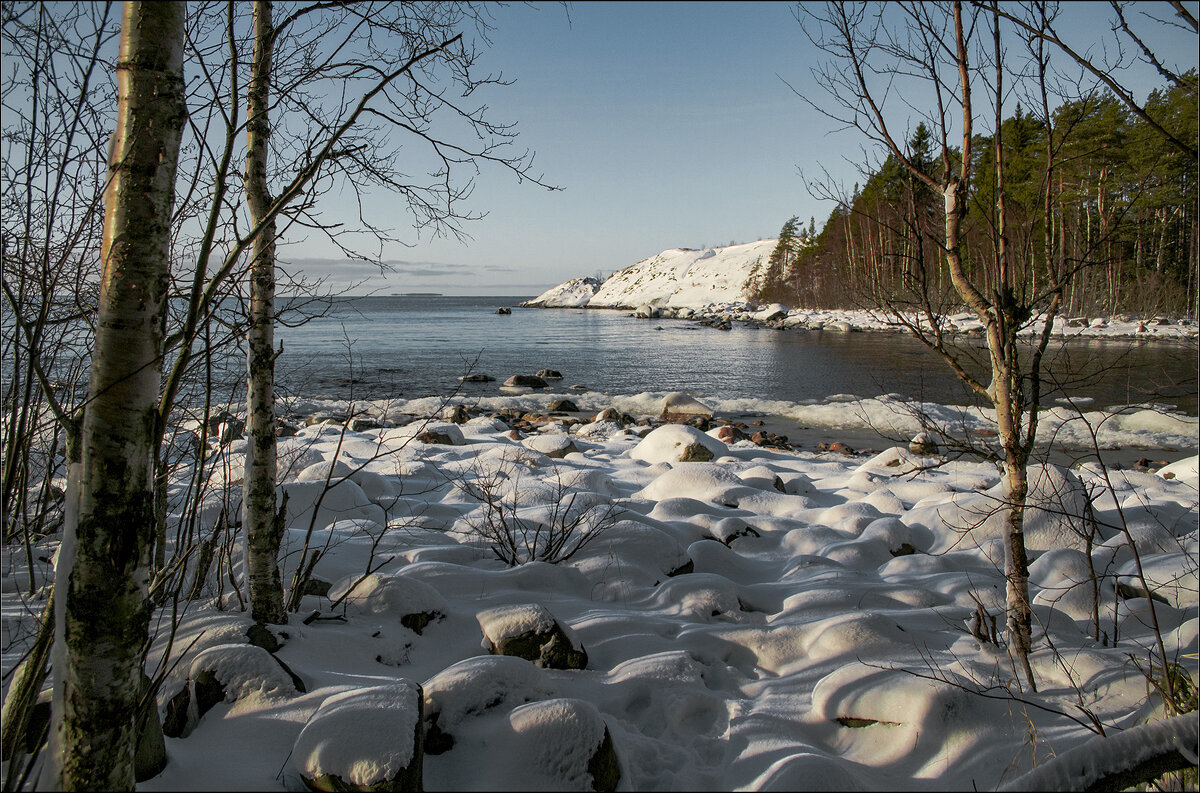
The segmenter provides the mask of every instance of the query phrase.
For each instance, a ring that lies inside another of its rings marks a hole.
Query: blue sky
[[[818,58],[786,3],[584,3],[494,7],[495,29],[481,63],[517,83],[481,95],[496,120],[517,122],[518,146],[536,152],[534,171],[563,190],[550,193],[497,168],[483,168],[466,208],[488,216],[465,226],[471,240],[423,239],[382,253],[396,268],[386,280],[373,278],[365,285],[383,292],[436,291],[448,294],[533,295],[568,278],[612,272],[666,248],[714,246],[774,237],[788,216],[815,217],[819,228],[833,206],[809,196],[799,172],[815,173],[823,166],[848,186],[859,179],[852,162],[862,161],[863,138],[853,131],[836,131],[833,123],[808,107],[792,90],[819,96],[808,71]],[[1069,3],[1063,8],[1077,41],[1096,42],[1108,31],[1108,3]],[[335,254],[315,241],[290,247],[285,255],[312,272],[335,272],[338,281],[365,277],[373,271],[339,261],[336,272],[325,263]],[[1182,69],[1196,64],[1196,36],[1162,37],[1154,38]],[[1154,81],[1148,74],[1140,84],[1142,97]]]

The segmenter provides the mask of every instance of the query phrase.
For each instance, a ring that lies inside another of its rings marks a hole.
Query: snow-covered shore
[[[745,287],[755,267],[763,268],[778,240],[768,239],[750,243],[699,250],[671,248],[620,270],[603,281],[592,278],[576,278],[558,285],[520,305],[541,308],[595,308],[633,311],[646,318],[674,318],[698,320],[717,325],[744,322],[803,330],[856,331],[904,331],[904,327],[886,312],[855,309],[790,309],[780,304],[758,305],[750,302]],[[1192,318],[1159,316],[1139,317],[1124,315],[1110,317],[1069,315],[1056,317],[1052,333],[1055,338],[1086,338],[1195,339],[1200,337],[1200,328]],[[977,317],[966,311],[949,316],[943,330],[950,333],[981,334],[983,329]],[[1041,334],[1046,321],[1035,316],[1021,331],[1026,335]]]
[[[588,761],[605,729],[619,761],[619,790],[923,790],[992,789],[1093,737],[1080,721],[1080,703],[1113,734],[1163,716],[1140,671],[1154,647],[1148,611],[1154,608],[1171,661],[1197,680],[1198,457],[1189,457],[1158,470],[1034,467],[1034,508],[1027,514],[1038,692],[1019,691],[1003,642],[1003,545],[994,511],[1003,498],[995,465],[914,453],[903,443],[867,455],[771,448],[727,434],[654,421],[670,394],[567,394],[577,409],[552,414],[548,402],[565,394],[522,392],[455,402],[473,416],[466,421],[439,398],[355,405],[299,400],[280,407],[297,415],[365,413],[355,431],[334,420],[315,423],[280,441],[282,488],[289,494],[284,581],[290,580],[304,542],[323,551],[313,573],[332,588],[305,596],[289,624],[271,629],[282,645],[276,652],[306,691],[246,647],[247,617],[224,579],[213,576],[183,612],[160,701],[162,707],[185,686],[189,670],[208,665],[227,681],[226,698],[167,742],[168,766],[139,790],[298,790],[301,772],[319,757],[325,767],[366,774],[389,763],[370,704],[399,679],[423,686],[424,712],[453,743],[424,757],[425,790],[592,789]],[[1120,414],[1054,412],[1046,421],[1060,440],[1086,423],[1096,427],[1101,442],[1196,448],[1197,420],[1145,406]],[[708,399],[715,416],[771,412],[836,429],[892,421],[898,434],[911,434],[909,403],[887,395],[873,399],[839,397],[807,405]],[[587,658],[585,669],[542,668],[520,658],[487,654],[488,637],[533,614],[550,614]],[[588,541],[567,560],[509,566],[497,559],[480,532],[502,524],[516,532],[573,523]],[[24,554],[4,550],[4,671],[20,657],[41,594],[29,597]],[[237,502],[245,440],[234,439],[210,457],[213,490],[200,517],[201,537],[212,537],[222,505]],[[986,417],[952,406],[924,405],[948,425],[986,431]],[[36,549],[34,577],[47,582],[54,537]],[[190,472],[179,471],[170,488],[176,522]],[[156,669],[167,644],[166,623],[159,621],[149,663]],[[1092,626],[1091,571],[1099,577],[1100,625]],[[319,734],[331,704],[342,704],[334,735]],[[1129,539],[1136,544],[1153,601],[1137,576]],[[707,449],[707,461],[680,460],[692,445]],[[364,690],[362,712],[341,694]],[[999,645],[988,628],[999,617]],[[1091,554],[1083,534],[1096,530]]]

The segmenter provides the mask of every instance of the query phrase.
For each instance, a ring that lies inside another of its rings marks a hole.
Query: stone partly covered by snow
[[[671,249],[622,269],[608,278],[586,304],[593,308],[634,308],[643,305],[676,308],[699,308],[719,304],[744,304],[747,299],[744,286],[754,266],[759,263],[763,268],[778,240],[768,239],[739,245],[701,250]]]
[[[523,705],[514,709],[509,716],[509,723],[516,739],[515,754],[529,760],[526,771],[531,777],[522,787],[529,790],[550,790],[613,791],[621,777],[611,736],[596,707],[583,699],[557,698]]]
[[[632,458],[648,463],[704,462],[727,454],[729,449],[723,442],[691,426],[679,424],[668,424],[651,431],[629,454]]]
[[[552,288],[532,299],[520,305],[527,307],[566,308],[587,306],[601,286],[600,280],[590,277],[573,279]]]
[[[660,417],[670,420],[676,417],[700,416],[713,417],[713,409],[706,404],[683,392],[673,392],[664,397],[662,410]]]
[[[399,619],[400,623],[419,635],[430,622],[445,616],[449,608],[444,598],[429,584],[402,574],[385,574],[373,573],[366,576],[356,575],[348,577],[332,587],[328,595],[331,601],[343,600],[348,613],[383,616],[390,615]]]
[[[292,760],[307,786],[315,790],[422,790],[423,693],[420,686],[401,678],[390,684],[342,691],[326,698],[301,730],[292,752]]]
[[[520,604],[489,609],[478,613],[477,618],[484,635],[483,647],[493,654],[517,656],[532,661],[536,666],[561,669],[584,669],[587,664],[587,653],[581,648],[576,648],[571,635],[543,606],[536,604]]]
[[[544,413],[557,393],[455,397],[486,413],[460,426],[464,445],[406,443],[391,423],[438,415],[447,401],[433,396],[360,404],[382,427],[357,433],[326,425],[304,426],[285,445],[291,469],[283,573],[292,581],[302,544],[322,550],[313,575],[336,585],[330,593],[303,595],[300,613],[316,616],[270,629],[286,642],[276,652],[311,693],[293,692],[264,650],[245,646],[248,623],[227,579],[240,573],[238,554],[217,556],[199,597],[173,614],[170,601],[153,615],[147,669],[171,669],[158,695],[161,708],[183,695],[197,655],[238,642],[237,657],[208,652],[217,667],[248,672],[204,717],[167,737],[168,765],[138,790],[301,790],[306,749],[288,759],[300,731],[330,695],[406,678],[425,687],[427,736],[421,774],[427,790],[591,789],[600,778],[579,773],[599,726],[586,707],[558,707],[563,700],[591,703],[611,733],[624,790],[992,790],[1092,739],[1092,732],[1073,718],[1081,698],[1111,735],[1164,717],[1163,704],[1128,658],[1158,659],[1152,607],[1169,661],[1194,682],[1198,673],[1196,418],[1148,407],[1113,413],[1089,406],[1083,417],[1059,405],[1043,413],[1037,435],[1090,445],[1094,428],[1101,449],[1139,446],[1132,458],[1176,461],[1157,472],[1111,460],[1032,470],[1030,590],[1036,626],[1031,660],[1038,691],[1018,693],[1006,653],[1004,547],[995,525],[978,523],[1004,499],[993,462],[917,456],[907,442],[923,429],[897,406],[920,408],[940,426],[994,431],[988,416],[969,407],[845,395],[805,404],[696,394],[717,415],[833,429],[822,440],[838,439],[841,430],[893,424],[900,442],[868,455],[767,448],[733,438],[706,462],[648,461],[630,453],[647,439],[652,449],[672,431],[703,440],[679,424],[643,439],[621,425],[660,415],[667,392],[572,394],[581,414],[604,420],[554,428],[582,451],[554,461],[513,439],[508,416]],[[488,485],[530,515],[559,499],[608,500],[620,507],[619,517],[565,562],[510,565],[494,557],[472,528],[486,524],[490,507],[469,490]],[[6,677],[29,649],[51,583],[59,535],[36,539],[33,555],[7,546],[0,577],[6,643],[0,656]],[[487,654],[480,637],[559,624],[589,656],[585,671],[537,666],[547,634],[528,633],[537,660]],[[364,706],[346,719],[366,735],[334,730],[326,753],[348,768],[354,748],[405,739]],[[195,524],[234,548],[238,535],[218,515],[242,488],[218,479]],[[194,486],[194,470],[178,470],[168,492],[168,546],[193,523],[182,496]],[[443,616],[417,636],[400,619],[437,601],[430,589],[399,582],[419,582],[436,591]],[[370,571],[379,577],[363,600],[331,606],[331,599]],[[243,468],[238,442],[205,461],[211,470]],[[347,415],[348,403],[298,399],[299,411]],[[1088,754],[1135,762],[1141,751],[1106,742]],[[334,473],[353,471],[313,509],[331,462]],[[1081,550],[1064,510],[1098,536]],[[579,739],[541,754],[560,735]]]

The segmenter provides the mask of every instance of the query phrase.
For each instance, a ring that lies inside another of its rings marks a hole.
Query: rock
[[[634,314],[635,317],[641,319],[651,319],[658,318],[660,315],[659,310],[647,304],[643,304],[635,309]]]
[[[909,449],[911,453],[919,455],[933,455],[938,454],[939,449],[937,444],[929,433],[922,432],[913,437],[909,444]]]
[[[554,774],[547,781],[561,789],[576,789],[576,785],[596,791],[614,791],[620,779],[619,763],[608,728],[595,705],[583,700],[570,698],[556,698],[521,705],[510,713],[509,722],[523,748],[527,747],[533,764]],[[590,775],[591,785],[586,781]]]
[[[466,409],[463,405],[454,405],[444,411],[446,420],[457,425],[465,424],[470,418]]]
[[[756,320],[763,323],[775,321],[788,317],[788,309],[780,303],[775,303],[764,307],[752,316]]]
[[[254,623],[247,629],[245,633],[248,643],[252,645],[263,649],[270,653],[274,653],[282,646],[277,637],[262,623]]]
[[[667,573],[668,577],[675,577],[681,575],[689,574],[694,572],[694,561],[689,558],[686,562]]]
[[[400,574],[385,574],[373,573],[364,577],[356,574],[343,579],[335,586],[330,589],[330,600],[341,599],[348,613],[366,615],[374,618],[399,616],[399,623],[419,636],[430,623],[442,620],[449,611],[448,603],[435,588],[420,580]]]
[[[848,322],[842,321],[828,322],[824,327],[824,329],[839,332],[850,332],[854,329]]]
[[[356,432],[361,432],[369,430],[379,429],[383,426],[377,419],[366,417],[357,417],[351,419],[347,424],[347,428]]]
[[[470,374],[458,377],[459,382],[492,382],[496,379],[488,374],[480,373],[475,374]]]
[[[725,425],[718,428],[716,437],[723,442],[727,444],[731,444],[744,439],[747,437],[745,433],[733,425]]]
[[[168,737],[179,737],[187,734],[194,726],[195,722],[221,701],[235,702],[257,692],[266,696],[290,696],[306,691],[303,682],[283,662],[261,647],[246,643],[217,645],[201,651],[193,660],[185,687],[168,701],[162,730]]]
[[[456,445],[453,437],[448,433],[443,430],[433,429],[426,429],[415,436],[416,440],[428,444]]]
[[[548,384],[541,377],[529,375],[523,375],[519,374],[512,376],[505,381],[503,386],[511,387],[548,388]]]
[[[614,423],[624,427],[628,426],[634,423],[634,419],[630,416],[621,412],[614,407],[608,407],[598,413],[593,419],[594,422],[600,422],[605,421]]]
[[[293,437],[298,433],[300,428],[296,425],[279,417],[276,421],[276,436],[280,438],[287,437]]]
[[[587,386],[579,384],[568,386],[568,390],[579,392],[585,392],[589,390]]]
[[[507,307],[498,307],[494,314],[501,315],[511,315],[512,313],[511,309]]]
[[[561,373],[552,369],[543,369],[538,372],[536,376],[545,379],[564,379]]]
[[[482,645],[490,654],[514,656],[526,659],[543,668],[566,669],[585,669],[588,661],[586,650],[581,647],[576,649],[569,635],[545,607],[538,604],[520,604],[489,609],[476,614],[484,636]]]
[[[580,452],[568,435],[561,433],[552,434],[541,434],[532,436],[522,441],[525,447],[543,454],[552,459],[563,459],[569,454]]]
[[[702,416],[710,419],[713,415],[712,408],[683,392],[671,392],[664,399],[662,409],[659,417],[664,420],[678,423],[683,422],[694,416]]]
[[[689,425],[667,424],[649,432],[629,453],[632,458],[642,460],[652,464],[662,462],[703,462],[728,454],[728,448],[720,441]]]
[[[574,402],[568,399],[558,399],[551,402],[547,409],[554,412],[578,412],[579,409]]]
[[[405,679],[397,679],[393,684],[347,690],[326,698],[309,719],[297,738],[291,756],[305,786],[315,791],[422,791],[422,771],[424,751],[424,698],[421,686]]]

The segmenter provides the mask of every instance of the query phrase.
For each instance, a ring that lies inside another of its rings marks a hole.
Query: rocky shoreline
[[[520,308],[598,310],[627,312],[631,318],[650,320],[667,319],[692,321],[695,325],[730,331],[735,325],[780,330],[848,332],[908,332],[904,326],[882,312],[841,309],[790,309],[780,304],[759,306],[749,303],[720,303],[698,307],[643,304],[636,306],[555,305],[535,300],[519,303]],[[1194,318],[1161,316],[1141,317],[1119,314],[1111,317],[1057,316],[1052,337],[1061,339],[1194,341],[1200,337],[1200,326]],[[943,330],[952,335],[983,337],[983,324],[969,312],[963,311],[949,316]],[[1042,332],[1044,323],[1035,318],[1021,333],[1031,336]]]

